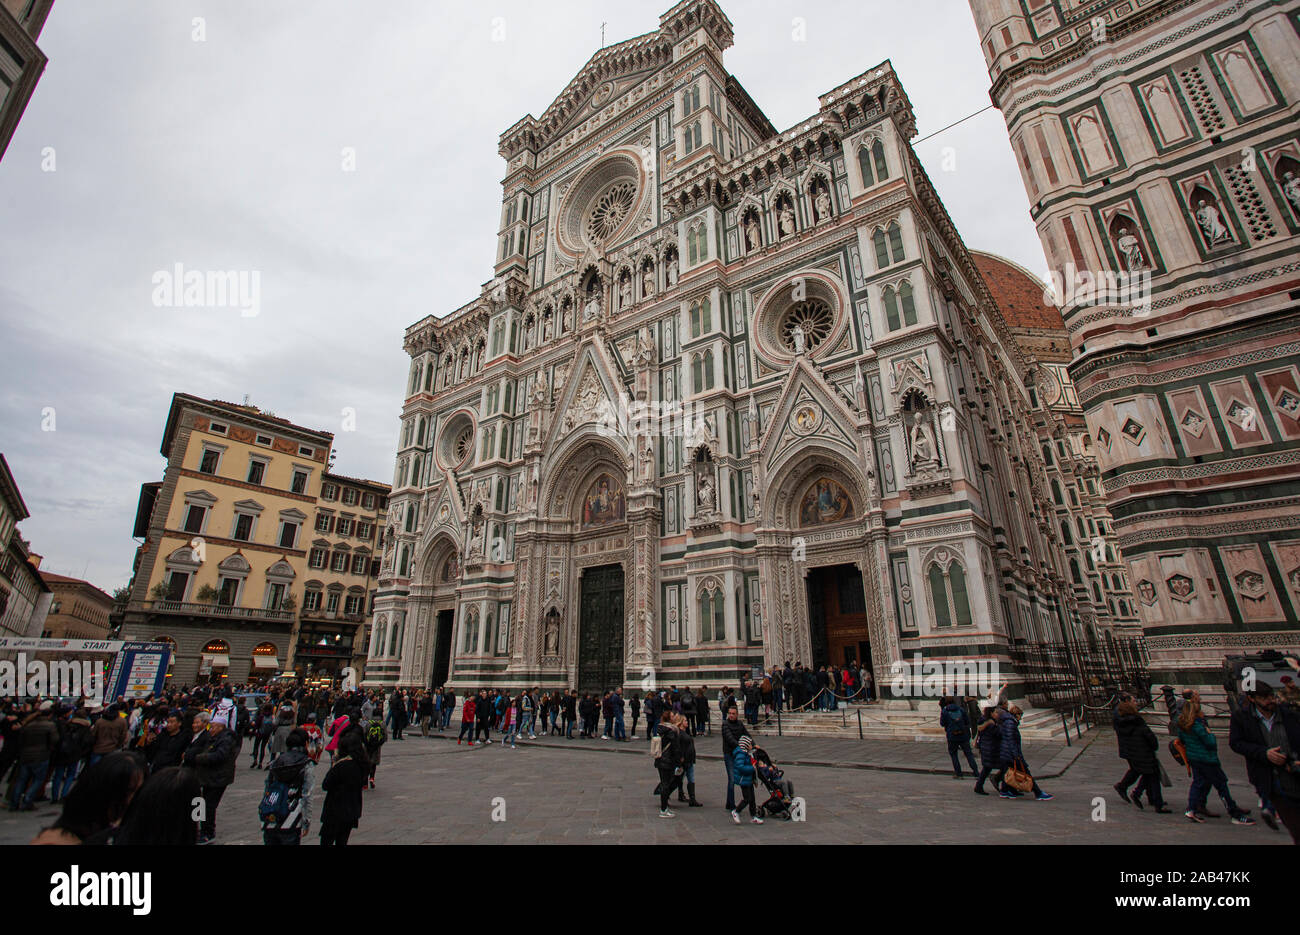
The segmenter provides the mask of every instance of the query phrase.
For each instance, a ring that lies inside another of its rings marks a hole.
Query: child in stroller
[[[764,813],[773,817],[780,816],[787,820],[792,820],[791,805],[794,794],[792,782],[784,778],[784,772],[774,764],[767,752],[755,745],[751,752],[757,777],[770,796],[759,807],[759,815]]]

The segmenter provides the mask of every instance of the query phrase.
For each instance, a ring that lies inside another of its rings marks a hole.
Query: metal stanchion
[[[778,736],[783,736],[782,730],[781,711],[779,706],[777,708]]]
[[[860,707],[857,712],[857,716],[859,737],[860,740],[864,739],[862,725],[861,712]]]
[[[1072,746],[1070,735],[1069,737],[1069,725],[1064,712],[1060,712],[1067,746]]]

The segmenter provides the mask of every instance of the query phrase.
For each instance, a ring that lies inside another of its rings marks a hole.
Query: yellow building
[[[383,483],[326,473],[323,478],[310,536],[304,592],[293,655],[286,666],[307,683],[336,682],[348,666],[354,667],[359,682],[366,656],[364,623],[370,611],[377,582],[381,552],[380,541],[385,520],[390,486]]]
[[[302,595],[309,537],[333,440],[331,433],[304,428],[256,407],[174,394],[160,450],[167,460],[162,482],[143,484],[134,535],[142,540],[120,630],[124,639],[170,641],[175,647],[172,676],[178,682],[263,680],[279,672],[288,658]]]

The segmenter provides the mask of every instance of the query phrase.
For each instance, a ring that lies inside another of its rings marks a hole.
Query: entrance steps
[[[926,741],[943,742],[946,738],[945,731],[939,724],[940,709],[935,699],[917,702],[899,701],[843,705],[836,711],[781,712],[780,733],[786,736],[858,739],[860,718],[862,739]],[[1019,705],[1024,711],[1020,729],[1022,741],[1063,741],[1066,730],[1060,715],[1048,709],[1035,709],[1022,700]],[[750,728],[753,733],[766,736],[778,734],[777,717],[765,720],[761,713],[758,726]]]

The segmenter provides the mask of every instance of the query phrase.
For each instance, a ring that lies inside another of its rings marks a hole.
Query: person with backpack
[[[337,749],[338,755],[322,781],[322,788],[326,793],[320,817],[321,824],[320,835],[322,846],[346,846],[353,829],[357,828],[362,814],[362,791],[365,787],[369,767],[363,742],[358,732],[349,732],[340,739]]]
[[[1171,811],[1163,802],[1157,753],[1159,742],[1154,733],[1139,714],[1136,702],[1130,699],[1121,701],[1117,707],[1113,720],[1113,725],[1117,739],[1119,756],[1128,762],[1128,771],[1123,779],[1114,787],[1122,799],[1142,809],[1141,796],[1144,791],[1157,813],[1166,814]],[[1127,790],[1131,776],[1137,776],[1137,785],[1130,795]]]
[[[1185,817],[1196,823],[1203,823],[1205,817],[1219,817],[1208,811],[1208,797],[1211,787],[1217,791],[1235,825],[1255,825],[1248,811],[1239,807],[1231,796],[1227,778],[1220,764],[1217,751],[1217,740],[1208,727],[1208,723],[1202,712],[1199,698],[1193,697],[1185,701],[1178,716],[1179,738],[1184,744],[1187,760],[1192,772],[1192,780]]]
[[[696,696],[688,689],[683,689],[680,699],[680,711],[686,722],[687,728],[693,735],[698,733],[697,726],[697,717]]]
[[[370,718],[362,722],[365,751],[370,763],[368,774],[368,788],[374,789],[376,772],[381,756],[381,747],[389,738],[382,719],[372,714]]]
[[[737,745],[732,754],[732,774],[741,790],[742,801],[740,807],[748,807],[752,824],[763,824],[763,819],[757,815],[757,806],[754,793],[755,769],[751,752],[754,746],[751,735],[746,734],[739,738]],[[730,813],[734,823],[741,824],[739,809],[732,809]]]
[[[263,797],[259,807],[259,817],[262,823],[263,841],[264,845],[299,845],[309,830],[311,814],[311,795],[314,782],[315,762],[306,754],[307,734],[301,729],[293,729],[285,740],[285,751],[271,761],[267,769]]]
[[[331,763],[336,753],[339,739],[344,730],[351,724],[351,720],[346,712],[333,717],[332,723],[329,726],[330,739],[326,744],[324,749],[330,755]]]
[[[50,798],[51,804],[58,804],[68,795],[76,780],[83,761],[89,754],[91,747],[91,726],[84,709],[69,710],[67,717],[57,721],[58,742],[51,760],[53,771]]]
[[[727,782],[725,805],[727,811],[734,812],[736,808],[734,794],[735,783],[733,754],[741,738],[750,736],[748,730],[738,716],[738,709],[733,700],[732,704],[726,708],[721,730],[723,745],[723,759]]]
[[[978,775],[979,771],[976,766],[970,743],[970,724],[969,717],[964,707],[953,697],[946,697],[941,700],[941,710],[940,725],[945,730],[948,750],[954,771],[953,778],[961,781],[963,777],[958,755],[959,751],[963,753],[973,775]]]

